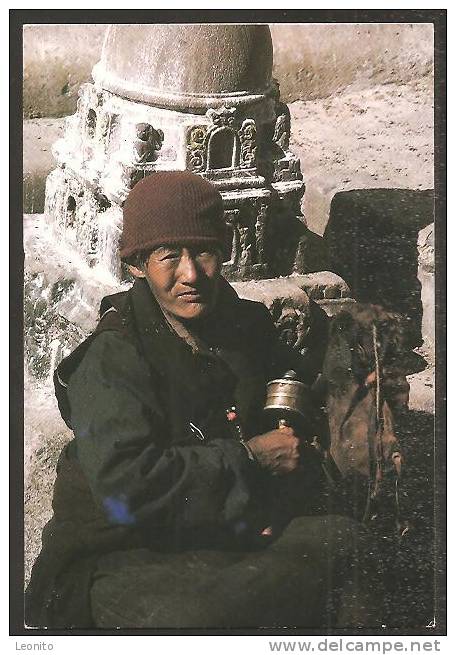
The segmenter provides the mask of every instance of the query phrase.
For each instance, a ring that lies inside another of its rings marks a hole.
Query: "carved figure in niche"
[[[252,264],[252,242],[251,238],[250,229],[248,226],[238,226],[240,252],[239,263],[242,267],[246,267]]]
[[[129,163],[124,162],[122,159],[122,153],[116,152],[113,157],[108,171],[106,170],[101,180],[102,188],[106,191],[114,198],[116,198],[116,202],[121,203],[125,200],[127,194],[131,187],[131,178],[137,171],[137,169]]]
[[[161,150],[164,138],[164,134],[162,130],[155,130],[150,124],[144,123],[138,123],[136,126],[136,139],[133,146],[133,151],[134,153],[133,160],[135,164],[140,164],[152,162],[157,159],[157,151]]]
[[[277,119],[276,117],[273,140],[284,152],[288,151],[289,145],[291,127],[290,110],[286,104],[279,102],[277,108]]]
[[[265,263],[265,235],[267,212],[267,205],[260,204],[258,211],[257,218],[255,224],[256,249],[257,253],[257,263],[261,264]]]
[[[86,122],[87,133],[89,137],[89,138],[93,138],[95,135],[96,128],[97,122],[97,117],[96,113],[94,109],[89,109],[88,112]]]
[[[67,222],[67,227],[73,227],[75,223],[76,215],[76,202],[74,197],[70,195],[67,200],[66,216]]]
[[[248,119],[244,121],[240,131],[241,150],[240,165],[244,168],[251,168],[255,166],[256,160],[256,128],[254,120]]]
[[[92,229],[90,235],[90,246],[89,255],[93,255],[97,253],[98,243],[98,232],[96,229]]]
[[[205,150],[206,128],[202,126],[198,126],[191,129],[188,134],[187,157],[187,167],[194,172],[202,172],[205,168],[205,164],[206,154]]]
[[[273,178],[275,182],[281,181],[298,180],[303,179],[300,170],[300,163],[299,159],[292,157],[288,158],[282,158],[275,162],[274,173]]]

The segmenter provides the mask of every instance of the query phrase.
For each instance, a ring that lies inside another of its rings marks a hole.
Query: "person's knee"
[[[298,517],[291,522],[281,536],[273,546],[274,550],[287,552],[299,555],[304,553],[326,566],[336,570],[345,568],[354,563],[363,561],[373,550],[372,543],[363,526],[353,519],[337,515]]]
[[[337,515],[326,515],[324,516],[311,516],[295,518],[287,527],[283,534],[282,538],[299,543],[303,541],[315,542],[318,545],[328,545],[335,544],[349,548],[363,538],[364,532],[364,528],[356,521],[348,517]]]

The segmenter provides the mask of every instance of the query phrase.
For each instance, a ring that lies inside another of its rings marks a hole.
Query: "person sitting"
[[[207,180],[186,171],[155,172],[137,183],[125,202],[120,254],[136,281],[129,290],[102,299],[101,318],[96,330],[57,368],[55,379],[60,410],[75,437],[63,450],[58,463],[53,502],[53,516],[44,529],[41,552],[34,566],[26,595],[26,621],[29,626],[60,628],[251,628],[262,626],[291,626],[321,628],[380,625],[381,616],[373,596],[369,544],[361,526],[351,518],[314,511],[314,498],[323,491],[316,462],[304,456],[299,433],[291,427],[272,429],[265,427],[264,407],[267,382],[293,367],[304,382],[311,383],[319,367],[282,346],[265,305],[241,299],[221,274],[223,260],[229,249],[221,195]],[[299,471],[301,509],[271,526],[272,507],[281,484]]]

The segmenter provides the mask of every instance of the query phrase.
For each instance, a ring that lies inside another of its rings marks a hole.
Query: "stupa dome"
[[[238,104],[262,98],[271,82],[273,56],[271,35],[268,25],[230,25],[208,24],[166,25],[143,25],[112,25],[108,27],[102,51],[101,60],[95,67],[93,73],[95,81],[105,89],[127,98],[164,107],[172,107],[190,111],[204,111],[209,107],[216,107],[231,102]]]

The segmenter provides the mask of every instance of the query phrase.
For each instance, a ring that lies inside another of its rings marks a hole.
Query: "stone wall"
[[[366,23],[362,24],[274,24],[271,28],[274,47],[275,73],[281,84],[281,92],[285,101],[310,100],[326,97],[345,89],[360,90],[379,84],[402,83],[427,75],[433,71],[433,24]]]
[[[275,73],[281,84],[283,101],[287,102],[299,99],[304,100],[326,97],[347,87],[361,89],[377,84],[405,82],[431,73],[433,64],[433,26],[429,24],[276,24],[271,26],[274,49]],[[75,111],[78,87],[89,79],[92,68],[99,58],[106,25],[28,25],[24,27],[24,114],[26,118],[55,117],[71,114]]]
[[[81,84],[90,79],[92,68],[99,58],[106,25],[25,25],[23,35],[23,59],[24,63],[23,96],[23,109],[25,118],[59,117],[71,114],[75,111],[78,91]]]

